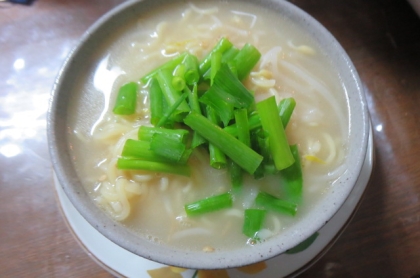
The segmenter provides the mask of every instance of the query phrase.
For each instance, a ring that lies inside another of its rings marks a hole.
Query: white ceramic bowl
[[[117,7],[102,17],[85,33],[76,49],[72,52],[58,76],[53,91],[48,116],[48,138],[51,157],[55,172],[59,181],[68,197],[75,207],[87,221],[101,233],[112,241],[124,248],[142,257],[162,263],[196,269],[204,269],[236,267],[253,263],[270,258],[282,253],[298,244],[320,229],[338,210],[344,202],[352,189],[359,175],[366,152],[368,137],[368,113],[362,85],[351,61],[340,45],[328,31],[310,16],[289,2],[278,0],[245,1],[265,6],[285,16],[307,30],[333,60],[343,82],[347,96],[350,114],[349,152],[346,160],[347,170],[339,180],[334,189],[328,192],[321,203],[301,220],[293,229],[288,230],[281,235],[250,248],[243,248],[231,251],[223,251],[211,253],[195,252],[188,252],[159,245],[138,236],[111,219],[100,209],[94,203],[86,192],[73,166],[68,138],[69,129],[68,112],[69,100],[81,95],[73,92],[77,89],[74,81],[89,69],[89,62],[95,51],[108,36],[135,17],[139,17],[150,9],[168,1],[158,0],[147,0],[145,1],[128,1]]]

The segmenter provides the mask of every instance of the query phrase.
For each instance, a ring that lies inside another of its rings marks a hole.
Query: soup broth
[[[141,171],[125,171],[116,169],[116,162],[127,139],[137,139],[138,128],[143,125],[150,126],[150,116],[148,87],[140,83],[136,115],[132,116],[117,116],[112,113],[112,107],[119,87],[128,82],[137,81],[147,73],[180,53],[187,51],[202,59],[222,37],[226,37],[238,48],[249,42],[262,53],[261,59],[244,82],[247,88],[255,92],[256,102],[274,95],[277,101],[292,96],[296,101],[296,107],[286,130],[289,143],[298,145],[303,169],[304,189],[302,202],[295,217],[268,212],[259,239],[264,240],[293,228],[293,224],[320,202],[324,193],[334,187],[334,182],[345,170],[343,166],[347,151],[348,123],[348,112],[344,89],[327,53],[318,48],[316,41],[297,25],[273,12],[247,3],[206,2],[196,3],[177,3],[147,14],[110,37],[108,44],[98,49],[91,75],[81,82],[80,91],[84,97],[72,106],[72,132],[70,138],[75,165],[87,191],[95,202],[110,216],[141,236],[161,244],[166,244],[178,248],[210,252],[238,248],[247,244],[252,245],[242,231],[244,209],[251,207],[255,197],[260,189],[280,197],[278,176],[268,176],[256,181],[251,175],[246,175],[241,193],[234,194],[234,207],[196,217],[187,217],[184,208],[184,204],[232,190],[226,169],[214,169],[210,167],[208,152],[203,148],[196,149],[188,162],[192,170],[191,177]]]

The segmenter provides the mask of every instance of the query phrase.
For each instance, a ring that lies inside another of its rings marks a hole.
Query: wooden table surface
[[[332,248],[301,277],[420,277],[420,19],[404,0],[296,0],[292,1],[313,16],[331,31],[349,54],[367,88],[367,98],[373,126],[376,157],[376,164],[363,200],[357,213],[347,228]],[[89,257],[78,244],[67,227],[58,206],[52,181],[52,170],[47,146],[46,131],[46,117],[49,95],[55,78],[65,58],[83,32],[100,16],[123,0],[39,0],[28,6],[0,2],[0,277],[112,277]]]

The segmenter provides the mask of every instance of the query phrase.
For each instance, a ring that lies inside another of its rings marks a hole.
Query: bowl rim
[[[234,2],[246,2],[288,12],[292,18],[302,20],[298,23],[310,26],[311,30],[331,44],[330,48],[340,55],[340,65],[345,65],[345,72],[353,83],[348,86],[354,86],[355,94],[351,96],[357,100],[357,104],[348,100],[349,104],[356,107],[349,107],[350,112],[356,111],[350,117],[358,117],[361,125],[356,131],[352,126],[350,132],[356,132],[360,142],[355,150],[353,167],[347,175],[347,182],[352,184],[337,196],[335,208],[325,208],[327,213],[317,223],[309,222],[311,229],[299,230],[290,235],[295,242],[278,242],[273,239],[253,247],[253,252],[244,253],[243,248],[236,250],[223,252],[205,253],[205,256],[198,256],[203,252],[189,252],[160,246],[150,241],[140,238],[109,217],[104,217],[104,212],[91,201],[87,202],[80,201],[87,197],[73,167],[66,137],[68,132],[66,122],[66,101],[71,97],[66,91],[66,87],[69,83],[68,75],[72,75],[72,70],[80,64],[80,59],[89,48],[95,45],[94,41],[109,32],[108,26],[113,29],[122,24],[119,18],[123,16],[156,7],[162,3],[169,3],[164,0],[141,0],[124,2],[112,9],[97,20],[84,34],[75,48],[70,52],[57,76],[51,93],[49,107],[47,115],[47,131],[48,145],[53,168],[62,187],[71,202],[86,220],[101,233],[115,243],[131,252],[148,259],[165,264],[195,269],[209,269],[238,267],[274,257],[293,247],[298,242],[302,241],[320,229],[328,220],[332,218],[347,198],[358,178],[367,149],[368,137],[369,119],[366,101],[362,84],[355,68],[346,52],[328,30],[311,16],[290,2],[279,0],[261,0],[257,1],[247,0],[230,0]]]

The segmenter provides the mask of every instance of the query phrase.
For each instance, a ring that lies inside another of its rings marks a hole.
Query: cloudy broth
[[[249,208],[260,189],[279,196],[279,182],[277,176],[269,176],[259,180],[246,175],[241,194],[234,194],[234,207],[196,217],[187,217],[184,211],[185,204],[213,195],[230,191],[231,187],[226,170],[212,169],[209,165],[207,152],[203,149],[195,150],[189,162],[192,169],[191,177],[133,171],[117,170],[115,165],[124,143],[128,138],[137,139],[138,126],[150,124],[148,87],[140,85],[136,116],[117,116],[112,114],[112,108],[118,88],[125,83],[138,80],[145,74],[182,52],[187,51],[202,59],[222,37],[227,37],[238,49],[248,42],[254,45],[263,55],[245,82],[248,89],[255,91],[256,102],[275,94],[277,102],[286,97],[293,97],[296,101],[296,107],[286,130],[289,143],[298,145],[303,168],[304,186],[303,200],[295,217],[268,212],[260,238],[265,241],[289,228],[322,200],[323,193],[334,186],[334,182],[345,170],[342,166],[346,156],[348,129],[348,111],[344,91],[340,79],[327,56],[318,46],[317,42],[292,22],[268,10],[244,3],[207,2],[193,3],[179,3],[141,17],[117,34],[112,35],[109,45],[99,48],[92,72],[82,83],[80,89],[84,96],[82,105],[72,105],[72,115],[79,115],[72,119],[74,128],[71,135],[72,149],[76,168],[93,200],[113,218],[140,235],[159,243],[186,249],[214,252],[218,250],[237,248],[250,243],[242,231],[244,209]]]

